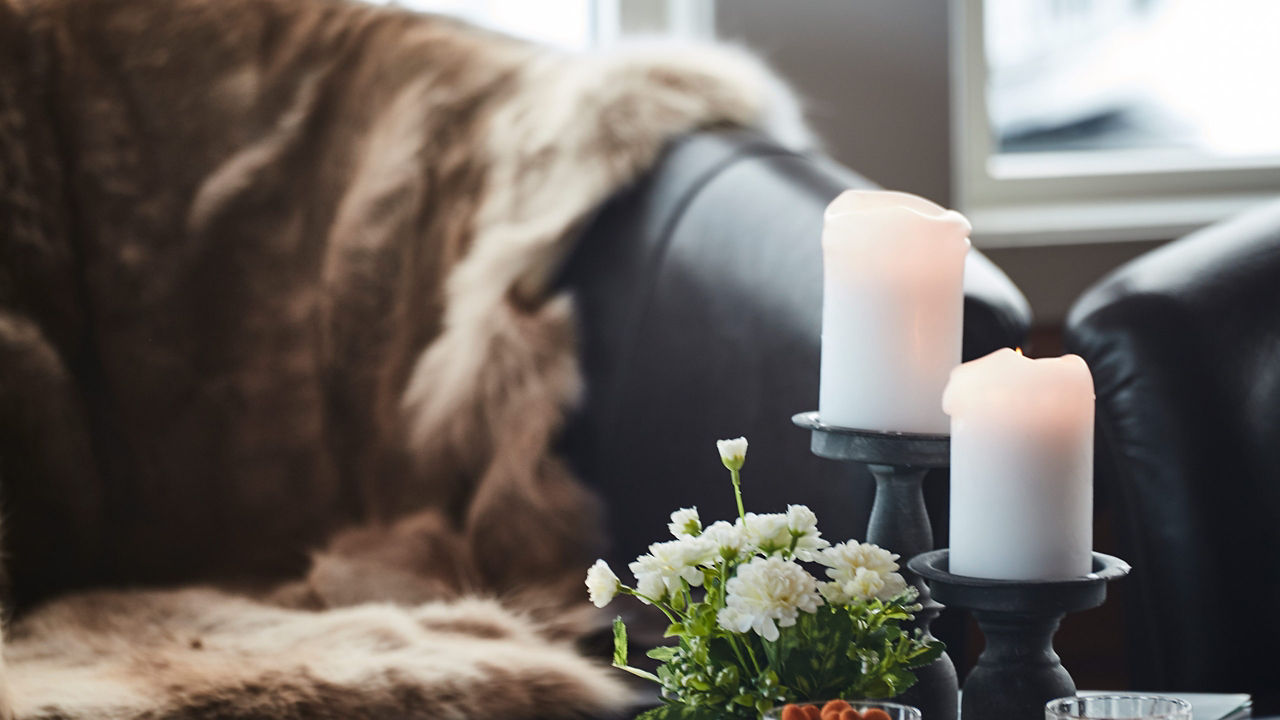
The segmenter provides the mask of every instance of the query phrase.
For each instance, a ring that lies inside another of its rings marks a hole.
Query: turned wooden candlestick
[[[822,423],[815,411],[793,415],[793,424],[811,431],[811,452],[821,457],[866,465],[876,481],[876,490],[865,540],[900,555],[903,578],[918,590],[921,607],[910,627],[920,629],[927,640],[933,640],[929,626],[944,607],[931,597],[929,588],[919,576],[906,567],[908,559],[934,549],[933,533],[923,495],[923,480],[928,470],[949,466],[950,437],[945,435],[881,432],[830,426]],[[917,684],[893,700],[920,708],[926,719],[956,720],[958,711],[958,679],[952,659],[945,653],[929,665],[916,669]]]
[[[941,549],[912,558],[908,564],[912,571],[927,580],[935,596],[948,606],[968,609],[973,613],[987,641],[977,665],[966,680],[961,710],[965,720],[1042,720],[1047,701],[1076,694],[1075,684],[1051,644],[1059,623],[1066,614],[1097,607],[1106,599],[1106,583],[1129,574],[1130,566],[1118,558],[1094,552],[1092,573],[1064,580],[1027,581],[987,579],[956,575],[948,572],[948,549]]]

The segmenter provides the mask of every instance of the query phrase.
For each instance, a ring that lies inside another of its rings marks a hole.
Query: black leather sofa
[[[775,511],[790,503],[806,503],[818,512],[826,535],[836,540],[864,536],[873,483],[863,470],[816,458],[808,452],[809,434],[791,425],[791,414],[817,408],[822,268],[820,236],[824,208],[842,189],[873,186],[864,178],[823,158],[793,153],[758,135],[708,131],[676,142],[648,177],[607,204],[587,227],[562,279],[577,294],[588,399],[566,433],[566,450],[579,472],[605,498],[613,544],[610,559],[620,568],[665,533],[668,512],[680,506],[698,506],[704,518],[730,518],[735,514],[730,485],[713,441],[746,434],[751,444],[742,484],[749,508]],[[1022,342],[1031,318],[1026,300],[1006,276],[976,250],[966,266],[964,352],[967,359]],[[937,537],[945,537],[947,487],[942,477],[928,483]]]
[[[1069,316],[1065,339],[1068,349],[1083,356],[1093,371],[1097,394],[1096,483],[1115,517],[1120,551],[1136,568],[1126,586],[1134,687],[1155,690],[1252,692],[1260,712],[1280,711],[1280,337],[1280,205],[1279,201],[1234,220],[1203,230],[1134,260],[1102,280],[1080,298]]]

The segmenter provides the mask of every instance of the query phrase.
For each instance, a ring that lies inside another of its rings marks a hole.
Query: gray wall
[[[1027,297],[1032,306],[1037,327],[1061,325],[1073,301],[1095,281],[1116,267],[1160,245],[1164,241],[1128,241],[1106,244],[987,249],[982,251],[1007,273]]]
[[[948,37],[948,0],[717,0],[716,25],[720,38],[752,48],[786,77],[801,96],[811,124],[831,155],[885,187],[913,192],[944,203],[952,202],[950,160]],[[1039,325],[1059,324],[1073,300],[1091,283],[1119,264],[1160,244],[1154,241],[1105,244],[994,249],[983,250],[1013,278],[1030,300]]]
[[[811,123],[831,155],[883,185],[944,201],[950,197],[947,44],[947,0],[718,0],[715,11],[717,31],[721,39],[738,42],[763,55],[797,89]]]

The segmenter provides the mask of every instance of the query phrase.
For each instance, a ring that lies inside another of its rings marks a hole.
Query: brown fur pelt
[[[317,613],[275,608],[210,589],[172,591],[88,593],[53,602],[16,630],[9,656],[17,716],[61,718],[269,718],[292,720],[412,718],[555,718],[614,714],[627,693],[617,679],[538,629],[538,625],[492,601],[472,599],[405,607],[377,603]]]
[[[794,141],[803,133],[794,105],[769,73],[743,53],[715,47],[643,48],[588,55],[558,53],[440,18],[334,0],[0,0],[0,449],[10,590],[19,612],[6,653],[13,701],[20,717],[489,717],[564,717],[616,710],[629,698],[617,681],[559,644],[575,627],[563,603],[581,597],[581,574],[594,548],[595,502],[550,450],[566,411],[580,396],[570,299],[548,287],[576,227],[602,200],[645,170],[673,135],[713,125],[760,126]],[[87,587],[215,582],[221,590],[91,592]],[[473,595],[516,597],[544,614],[514,614]]]

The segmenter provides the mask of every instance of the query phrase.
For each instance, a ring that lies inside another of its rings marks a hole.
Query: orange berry
[[[818,706],[810,704],[802,707],[807,720],[821,720],[821,714]]]
[[[876,708],[863,710],[862,716],[863,720],[891,720],[890,715],[884,710]]]
[[[833,711],[837,713],[851,708],[849,703],[841,699],[828,701],[823,707],[821,712],[823,715]]]
[[[864,720],[862,714],[850,707],[841,711],[839,715],[839,720]]]
[[[787,704],[782,709],[780,716],[780,720],[807,720],[807,717],[803,710],[798,706],[794,704]]]

